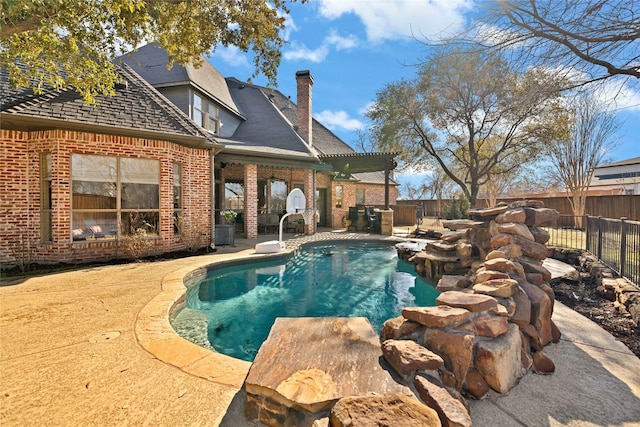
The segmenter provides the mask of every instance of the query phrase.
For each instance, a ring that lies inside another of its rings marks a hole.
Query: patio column
[[[244,182],[245,188],[244,197],[244,216],[246,236],[249,239],[257,238],[258,234],[257,213],[258,215],[258,196],[257,173],[257,165],[252,165],[248,164],[244,166]]]
[[[315,170],[307,170],[305,178],[305,189],[309,189],[305,193],[305,203],[307,209],[311,208],[316,209],[315,202]],[[316,217],[314,214],[312,221],[309,223],[305,222],[304,227],[304,231],[305,235],[311,235],[315,234],[316,230]]]

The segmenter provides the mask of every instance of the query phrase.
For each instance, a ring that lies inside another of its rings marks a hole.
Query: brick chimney
[[[312,143],[312,87],[314,82],[309,70],[296,71],[297,93],[297,100],[296,119],[299,132],[306,138],[307,142],[311,147]]]

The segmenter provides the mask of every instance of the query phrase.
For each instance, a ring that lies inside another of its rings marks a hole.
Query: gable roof
[[[240,116],[238,109],[229,93],[225,79],[219,71],[206,60],[197,68],[190,64],[183,66],[176,63],[168,70],[167,66],[169,59],[166,51],[159,43],[155,42],[141,47],[118,58],[128,65],[156,88],[187,85],[194,87],[227,108],[233,114]]]
[[[0,90],[3,95],[0,101],[0,112],[2,116],[2,127],[6,129],[31,130],[53,129],[54,128],[169,140],[186,145],[211,147],[214,142],[208,133],[195,124],[180,110],[126,65],[118,65],[118,71],[125,83],[117,86],[115,96],[99,96],[95,105],[87,105],[79,94],[69,87],[58,90],[51,87],[44,88],[43,94],[35,94],[31,88],[14,88],[10,85],[6,69],[0,70]]]

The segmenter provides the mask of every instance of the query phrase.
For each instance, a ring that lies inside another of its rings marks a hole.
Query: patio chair
[[[347,228],[348,231],[357,231],[357,225],[359,217],[358,212],[358,208],[356,207],[349,207],[347,219],[351,222],[350,223]]]
[[[272,232],[274,233],[278,231],[279,223],[279,218],[278,214],[258,214],[258,231],[262,230],[263,234],[268,234]]]
[[[365,207],[365,216],[367,220],[368,228],[369,232],[376,233],[380,233],[381,229],[380,220],[379,216],[375,214],[373,207]]]

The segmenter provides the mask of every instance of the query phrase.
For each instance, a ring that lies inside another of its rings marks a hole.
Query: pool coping
[[[187,283],[195,275],[202,274],[213,266],[222,266],[247,259],[271,260],[293,255],[302,245],[327,242],[341,242],[350,240],[379,242],[383,241],[396,242],[406,241],[406,239],[390,236],[348,233],[322,233],[288,240],[283,251],[272,254],[255,254],[255,248],[223,255],[219,259],[196,262],[192,265],[179,269],[164,276],[161,283],[161,292],[142,308],[137,316],[134,329],[138,343],[148,352],[161,361],[192,375],[217,383],[239,388],[243,385],[252,363],[216,352],[193,343],[178,335],[169,322],[172,314],[184,302],[188,288]]]

